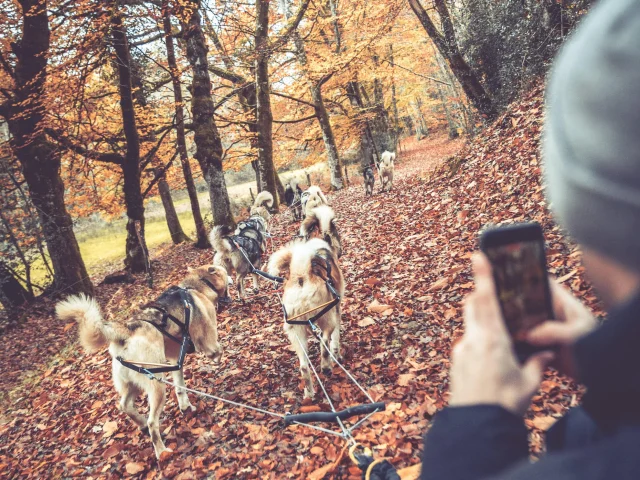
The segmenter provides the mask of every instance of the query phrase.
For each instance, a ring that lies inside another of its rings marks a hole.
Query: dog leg
[[[138,392],[129,388],[126,384],[118,406],[118,407],[121,412],[126,413],[143,432],[148,433],[147,426],[144,416],[139,413],[135,407],[134,402]]]
[[[257,293],[259,292],[258,275],[254,273],[253,275],[252,273],[253,281],[253,286],[255,293]]]
[[[342,358],[340,344],[340,325],[338,321],[338,325],[331,334],[331,342],[330,344],[331,352],[337,360],[342,361]]]
[[[177,371],[173,371],[172,374],[173,379],[176,386],[175,390],[181,412],[186,413],[187,411],[196,412],[196,407],[191,404],[186,391],[178,387],[185,387],[184,375],[182,369]]]
[[[298,356],[300,364],[300,372],[305,384],[304,393],[304,398],[308,398],[312,399],[314,396],[314,386],[307,358],[308,350],[308,341],[306,329],[305,327],[301,328],[296,325],[286,332]]]
[[[150,386],[150,390],[147,392],[148,396],[149,408],[150,408],[147,423],[156,456],[159,459],[161,455],[164,451],[172,451],[166,447],[160,435],[160,415],[164,407],[166,390],[164,384],[155,383]]]
[[[244,285],[244,276],[237,274],[236,285],[238,291],[239,297],[242,301],[246,297],[246,293]]]
[[[327,375],[331,373],[332,361],[328,350],[331,340],[331,332],[327,330],[322,332],[323,339],[323,343],[321,343],[321,368],[324,374]]]

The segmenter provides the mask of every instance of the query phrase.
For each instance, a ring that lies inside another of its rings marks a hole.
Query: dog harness
[[[142,307],[159,310],[162,314],[161,324],[148,320],[142,320],[152,325],[165,336],[180,345],[180,354],[176,365],[170,365],[165,367],[145,368],[133,362],[125,360],[120,356],[115,357],[122,365],[135,371],[146,375],[176,371],[181,370],[187,353],[193,353],[195,350],[195,346],[190,338],[189,329],[193,304],[191,296],[187,289],[181,287],[173,286],[163,293],[159,299]],[[169,313],[164,305],[160,303],[162,299],[173,295],[178,295],[184,307],[184,322]],[[167,331],[168,320],[170,320],[180,327],[182,335],[182,339],[178,338]]]
[[[341,299],[335,288],[334,283],[331,277],[331,267],[330,263],[326,257],[318,254],[316,257],[322,260],[326,274],[326,278],[325,282],[327,289],[333,298],[332,300],[317,308],[323,307],[318,312],[311,317],[305,320],[298,320],[290,319],[283,302],[282,305],[284,319],[287,324],[294,325],[308,325],[315,324],[316,321],[331,310],[338,305]],[[291,318],[297,318],[314,310],[313,309],[293,317]]]

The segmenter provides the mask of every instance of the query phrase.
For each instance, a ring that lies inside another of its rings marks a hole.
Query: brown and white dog
[[[301,198],[304,216],[306,217],[310,212],[313,209],[321,205],[329,205],[327,199],[320,188],[321,187],[315,186],[310,186],[307,190],[302,193],[302,198]]]
[[[334,254],[339,258],[342,254],[342,249],[340,236],[336,225],[335,214],[332,208],[327,205],[321,205],[310,210],[307,216],[300,226],[300,236],[307,240],[314,238],[320,238],[326,241],[330,246]]]
[[[269,222],[271,215],[269,211],[270,208],[273,207],[274,200],[272,194],[267,191],[262,191],[256,197],[253,205],[250,210],[250,216],[258,215],[263,218],[267,222]]]
[[[394,167],[394,163],[396,154],[393,152],[386,151],[382,153],[379,166],[379,170],[381,181],[381,191],[389,191],[393,188]]]
[[[269,274],[285,278],[282,302],[289,318],[331,301],[333,297],[326,285],[328,270],[336,292],[343,298],[345,287],[345,281],[337,260],[330,247],[325,241],[317,238],[308,241],[296,240],[285,246],[272,255],[268,264]],[[299,358],[301,374],[305,383],[304,398],[313,398],[314,386],[307,357],[310,327],[306,325],[292,325],[285,322],[284,329]],[[336,359],[341,359],[340,344],[340,324],[341,316],[340,303],[314,322],[321,329],[324,342],[329,346]],[[322,346],[321,367],[324,372],[330,371],[332,362],[329,352]],[[316,310],[296,320],[307,320],[320,310]]]
[[[89,354],[107,346],[112,357],[112,375],[115,388],[120,395],[119,409],[130,417],[142,431],[149,431],[157,458],[167,449],[160,435],[160,416],[165,403],[166,386],[122,365],[115,357],[120,357],[128,361],[143,364],[177,364],[181,346],[163,334],[155,325],[162,325],[163,313],[150,305],[158,306],[184,323],[184,308],[177,287],[171,287],[153,302],[144,307],[141,312],[122,323],[105,321],[96,300],[84,295],[71,296],[56,305],[56,316],[64,321],[75,320],[79,325],[79,341]],[[216,361],[222,356],[222,349],[218,341],[216,303],[219,295],[223,295],[227,287],[227,276],[223,268],[215,266],[203,266],[191,271],[178,287],[186,290],[192,304],[192,309],[189,333],[196,351],[202,352]],[[180,411],[196,411],[184,390],[175,388]],[[146,420],[135,407],[135,400],[140,393],[146,393],[149,405],[149,414]],[[177,338],[182,339],[182,329],[170,320],[166,320],[165,331]],[[182,370],[172,372],[174,383],[181,388],[185,386]]]

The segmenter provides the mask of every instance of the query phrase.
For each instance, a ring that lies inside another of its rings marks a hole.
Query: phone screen
[[[537,325],[552,318],[548,295],[548,283],[545,265],[545,258],[544,245],[542,241],[531,240],[492,246],[484,250],[492,265],[497,292],[505,322],[514,342],[520,342],[525,340],[527,332]]]

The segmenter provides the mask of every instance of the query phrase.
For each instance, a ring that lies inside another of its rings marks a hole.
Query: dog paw
[[[164,448],[164,449],[158,452],[156,452],[156,456],[158,460],[159,461],[163,461],[172,456],[173,452],[173,450],[168,448]]]
[[[332,374],[332,368],[330,367],[324,366],[326,367],[322,367],[322,371],[324,375],[329,376]]]
[[[183,414],[186,414],[196,412],[197,408],[193,405],[189,403],[190,404],[188,404],[184,406],[180,406],[180,409]]]

